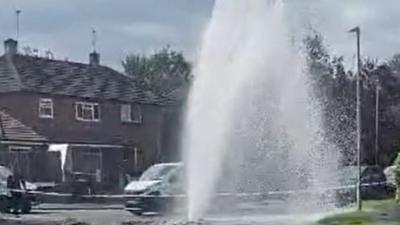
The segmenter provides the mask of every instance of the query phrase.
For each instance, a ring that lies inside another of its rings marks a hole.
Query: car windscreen
[[[175,165],[154,165],[144,172],[142,176],[141,176],[139,180],[142,181],[148,181],[161,180],[173,170],[177,168],[177,166]]]

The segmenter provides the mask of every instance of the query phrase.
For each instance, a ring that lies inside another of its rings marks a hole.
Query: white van
[[[124,189],[124,193],[126,201],[125,206],[126,210],[137,215],[140,215],[145,212],[155,212],[159,213],[164,212],[172,208],[178,198],[184,198],[185,193],[184,171],[183,163],[179,162],[177,163],[166,163],[156,164],[147,169],[137,181],[130,182]]]

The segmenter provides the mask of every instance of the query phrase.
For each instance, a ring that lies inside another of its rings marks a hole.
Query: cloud
[[[9,37],[15,37],[15,16],[13,12],[14,5],[22,9],[21,20],[21,30],[20,45],[28,45],[33,48],[46,49],[52,49],[56,57],[62,59],[66,58],[77,61],[87,61],[89,52],[91,48],[91,28],[95,27],[98,32],[98,48],[101,54],[102,63],[120,68],[120,62],[123,57],[130,52],[149,53],[170,44],[175,49],[183,51],[189,58],[193,58],[198,40],[210,16],[213,0],[170,0],[166,1],[162,0],[73,0],[64,1],[44,0],[0,0],[0,38],[4,40]]]
[[[164,46],[169,45],[176,49],[181,50],[193,61],[196,57],[196,51],[199,45],[202,33],[210,17],[214,0],[81,0],[56,1],[52,0],[0,0],[0,39],[15,36],[15,16],[12,11],[15,4],[22,9],[21,22],[21,45],[29,45],[35,48],[46,49],[52,49],[56,57],[62,59],[67,57],[71,60],[82,61],[88,61],[88,54],[91,49],[91,28],[95,27],[98,32],[98,48],[101,54],[102,63],[115,67],[120,68],[120,60],[129,52],[149,53]],[[288,22],[299,39],[306,34],[311,26],[320,31],[325,37],[330,50],[351,60],[354,53],[354,37],[346,31],[357,25],[361,25],[363,53],[372,57],[387,58],[400,50],[400,12],[400,2],[396,0],[283,0],[287,5]]]
[[[179,31],[174,29],[172,27],[154,23],[138,22],[140,23],[135,23],[127,24],[126,26],[122,26],[119,30],[130,36],[152,36],[156,37],[160,39],[168,39],[177,38]]]
[[[356,26],[361,26],[362,49],[363,55],[369,56],[375,58],[387,59],[397,52],[400,52],[400,38],[396,38],[400,36],[400,28],[399,24],[400,18],[400,2],[396,0],[385,0],[383,1],[369,0],[295,0],[293,1],[287,1],[291,12],[297,25],[302,26],[304,29],[311,26],[322,33],[325,37],[326,41],[329,46],[330,50],[340,55],[345,55],[348,60],[351,60],[355,50],[355,37],[346,31]]]

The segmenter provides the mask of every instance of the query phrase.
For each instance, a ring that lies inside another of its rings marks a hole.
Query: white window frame
[[[120,111],[121,111],[120,115],[121,117],[121,121],[124,122],[132,122],[131,119],[132,119],[131,116],[131,105],[129,104],[121,104]],[[125,112],[124,110],[125,109],[129,112]]]
[[[133,104],[121,104],[120,111],[121,120],[122,122],[131,123],[141,124],[142,122],[142,115],[141,106],[136,104],[132,105]],[[132,107],[137,107],[137,109],[139,110],[140,116],[139,114],[139,119],[135,119],[135,121],[132,117]],[[128,116],[127,119],[124,119],[125,115],[122,114],[127,113]],[[124,112],[124,107],[126,107],[125,109],[129,110],[127,111],[129,112]]]
[[[38,113],[40,118],[53,119],[54,117],[54,107],[53,100],[50,98],[40,98],[39,100],[39,104]],[[50,115],[44,114],[42,114],[42,110],[40,110],[44,108],[50,109],[51,113]]]
[[[75,103],[75,117],[78,121],[93,122],[100,122],[101,120],[101,112],[99,103],[89,102],[84,102],[80,101]],[[78,105],[82,105],[82,114],[83,112],[83,108],[87,107],[88,108],[91,110],[91,115],[92,119],[87,119],[82,117],[78,115]],[[98,109],[98,118],[94,118],[95,112],[94,108],[95,108],[96,105]]]

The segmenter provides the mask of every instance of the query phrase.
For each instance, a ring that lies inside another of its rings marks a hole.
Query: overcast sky
[[[189,59],[195,60],[202,33],[211,15],[213,0],[40,0],[0,0],[0,38],[3,40],[9,37],[15,37],[15,22],[14,7],[22,9],[21,20],[20,45],[26,45],[42,50],[51,49],[56,58],[77,61],[87,61],[88,54],[91,50],[91,28],[94,27],[98,33],[97,49],[101,54],[102,63],[120,70],[120,61],[128,53],[132,52],[148,54],[166,45],[170,45],[175,49],[182,50]],[[371,57],[385,59],[400,51],[400,2],[396,0],[286,0],[288,22],[298,40],[312,27],[321,32],[325,37],[330,50],[336,54],[345,55],[351,64],[353,60],[354,44],[354,38],[345,31],[357,25],[362,26],[363,53]]]

